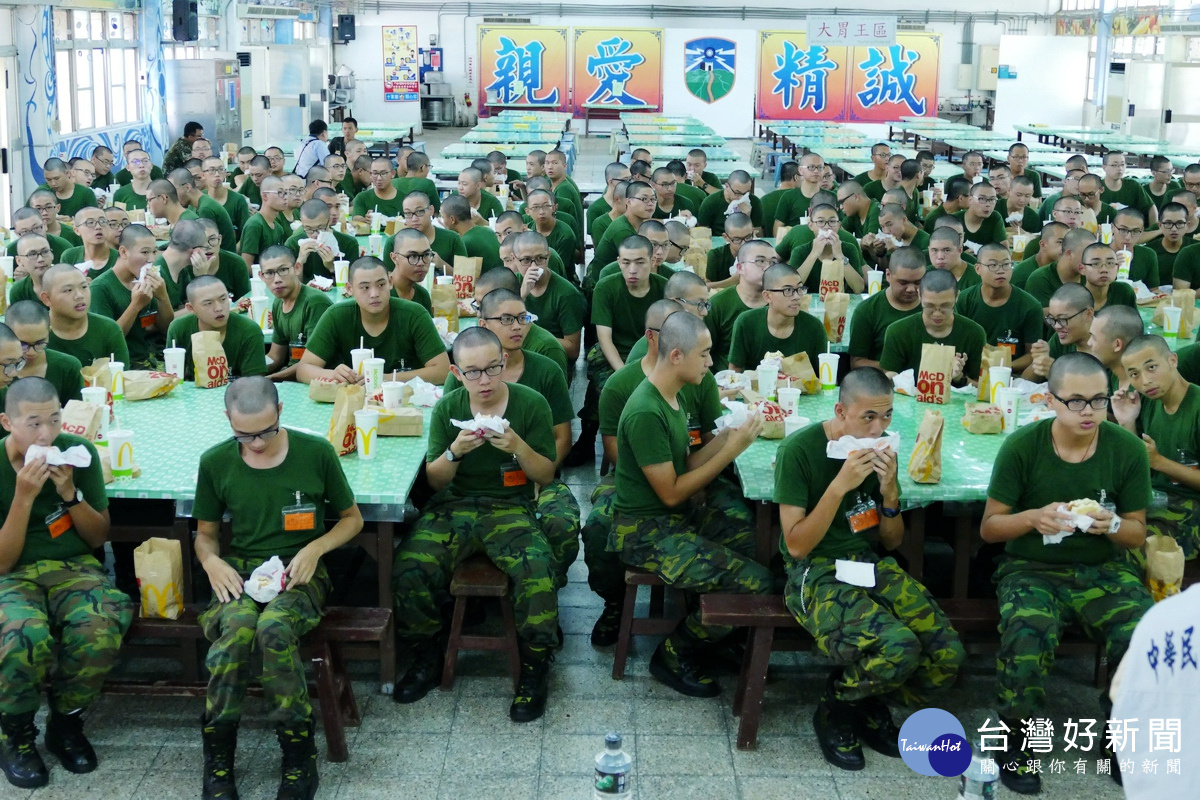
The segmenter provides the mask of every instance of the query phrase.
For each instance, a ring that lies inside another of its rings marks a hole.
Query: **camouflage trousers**
[[[594,344],[587,352],[585,358],[586,375],[588,383],[583,404],[577,415],[581,420],[599,421],[598,408],[600,393],[607,381],[615,372],[598,344]]]
[[[0,714],[21,714],[35,711],[40,705],[43,686],[49,683],[51,707],[63,713],[88,707],[98,695],[119,653],[122,638],[132,622],[133,606],[128,597],[113,586],[97,560],[90,555],[64,560],[45,560],[17,567],[0,579]]]
[[[624,567],[618,554],[607,551],[608,539],[612,524],[615,486],[611,484],[600,484],[594,490],[591,497],[592,507],[582,531],[584,555],[588,570],[588,581],[591,589],[608,602],[621,602],[625,590]],[[753,531],[754,519],[739,490],[728,478],[721,476],[708,485],[704,493],[704,506],[716,510],[731,524]],[[754,552],[752,541],[747,554]]]
[[[511,597],[518,634],[527,645],[552,646],[557,643],[558,612],[552,549],[530,506],[508,499],[480,497],[461,498],[444,491],[434,497],[416,523],[413,534],[400,544],[394,559],[392,581],[398,636],[413,638],[435,637],[443,625],[440,609],[450,601],[449,586],[455,566],[478,552],[485,555],[512,581]]]
[[[1001,641],[997,664],[999,712],[1011,718],[1023,718],[1045,709],[1045,678],[1052,666],[1062,630],[1073,622],[1079,623],[1089,637],[1104,644],[1111,665],[1118,664],[1126,651],[1137,623],[1153,602],[1139,575],[1127,561],[1115,559],[1102,565],[1049,565],[1009,556],[1001,561],[995,576],[1001,621],[999,627]]]
[[[904,572],[890,556],[875,563],[876,586],[867,589],[842,582],[836,579],[836,558],[814,557],[802,560],[789,570],[784,602],[797,620],[814,638],[818,650],[845,668],[835,685],[838,699],[852,702],[879,695],[907,705],[922,704],[929,693],[952,683],[966,654],[958,635],[923,585]],[[875,561],[875,556],[868,554],[852,560]]]
[[[1147,535],[1165,535],[1175,539],[1182,549],[1187,560],[1195,559],[1200,552],[1200,501],[1167,492],[1168,503],[1165,509],[1147,509]]]
[[[313,578],[305,585],[285,590],[265,605],[245,594],[224,604],[215,598],[198,620],[207,639],[212,643],[206,658],[206,666],[210,675],[207,690],[206,715],[209,722],[234,723],[240,721],[244,696],[251,679],[252,654],[257,649],[262,659],[261,686],[270,711],[269,718],[272,723],[296,724],[312,717],[305,666],[300,653],[300,639],[319,624],[331,582],[323,562],[319,564]],[[246,579],[262,559],[249,560],[226,556],[225,560]]]
[[[551,549],[553,557],[555,588],[560,589],[567,585],[567,572],[578,556],[581,525],[581,510],[569,487],[563,481],[555,480],[540,490],[535,506],[535,514]]]
[[[609,536],[609,549],[619,553],[624,563],[656,574],[670,586],[699,594],[716,592],[762,594],[770,593],[772,582],[770,570],[753,559],[755,545],[754,528],[726,518],[719,509],[699,508],[686,513],[640,518],[616,513]],[[697,605],[680,625],[698,640],[716,641],[728,635],[733,629],[726,626],[704,626]]]

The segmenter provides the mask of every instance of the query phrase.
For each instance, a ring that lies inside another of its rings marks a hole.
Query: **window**
[[[136,19],[135,14],[71,9],[55,9],[54,16],[56,91],[60,134],[134,122],[139,119],[139,80]]]

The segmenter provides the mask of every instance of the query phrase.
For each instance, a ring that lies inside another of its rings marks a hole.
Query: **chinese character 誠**
[[[919,59],[919,54],[899,44],[887,46],[887,57],[882,47],[867,47],[868,57],[857,65],[864,72],[865,82],[863,90],[857,93],[858,100],[866,109],[885,103],[903,103],[914,116],[924,115],[926,110],[926,100],[915,96],[916,77],[909,72]]]
[[[523,46],[517,45],[510,37],[500,36],[500,48],[495,51],[496,61],[493,73],[494,81],[486,87],[486,91],[495,91],[501,103],[527,102],[533,104],[556,105],[559,99],[557,87],[541,97],[537,94],[542,90],[543,76],[542,56],[546,47],[541,42],[533,41]]]
[[[589,75],[599,81],[597,87],[585,102],[590,104],[597,103],[610,103],[620,105],[647,105],[644,101],[626,91],[625,85],[632,77],[633,68],[645,62],[645,56],[631,51],[632,43],[619,36],[597,43],[596,55],[587,57],[586,68]]]
[[[771,75],[776,81],[772,94],[781,95],[784,109],[792,107],[795,90],[801,88],[800,99],[797,108],[802,109],[807,107],[817,113],[823,112],[827,104],[827,76],[829,71],[836,69],[838,65],[827,57],[828,48],[818,45],[802,50],[786,40],[783,44],[783,53],[775,56],[777,68]]]

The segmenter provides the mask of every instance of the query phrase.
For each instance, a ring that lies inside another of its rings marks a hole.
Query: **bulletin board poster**
[[[574,33],[574,61],[573,78],[575,111],[582,114],[586,108],[608,108],[632,110],[660,111],[662,104],[662,79],[663,29],[613,28],[575,28]]]
[[[419,72],[417,26],[382,26],[382,39],[384,79],[384,102],[419,102]]]
[[[487,110],[490,102],[506,106],[525,105],[544,110],[566,111],[569,106],[568,32],[566,28],[518,26],[482,26],[478,27],[479,39],[479,108]]]
[[[937,34],[909,33],[898,35],[896,43],[848,48],[819,45],[808,46],[804,32],[763,31],[760,35],[757,117],[761,119],[796,120],[822,120],[846,122],[880,122],[897,121],[903,116],[936,116],[940,38]]]

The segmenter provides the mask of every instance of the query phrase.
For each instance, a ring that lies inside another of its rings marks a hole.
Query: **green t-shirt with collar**
[[[136,192],[131,183],[127,183],[117,190],[112,197],[112,205],[123,203],[126,210],[147,210],[148,206],[148,202],[147,195]]]
[[[1145,216],[1154,205],[1144,187],[1139,183],[1129,178],[1123,178],[1120,189],[1116,191],[1109,189],[1106,183],[1102,185],[1101,199],[1102,203],[1109,205],[1118,210],[1117,205],[1139,209]]]
[[[1055,262],[1047,266],[1036,269],[1029,277],[1026,283],[1025,289],[1044,309],[1049,306],[1050,299],[1054,292],[1063,285],[1057,269],[1057,263]],[[1081,276],[1078,282],[1083,282]]]
[[[531,389],[546,399],[550,408],[552,426],[571,422],[575,416],[565,377],[562,372],[552,360],[538,353],[527,351],[523,353],[525,362],[522,372],[516,383]],[[444,382],[443,394],[448,394],[463,385],[451,371]]]
[[[995,461],[987,497],[1012,508],[1014,513],[1040,508],[1055,502],[1065,504],[1077,499],[1099,500],[1103,490],[1107,500],[1116,504],[1118,514],[1147,509],[1151,498],[1151,480],[1147,453],[1143,442],[1116,424],[1105,421],[1099,423],[1095,453],[1082,463],[1067,462],[1058,457],[1052,439],[1052,420],[1047,419],[1020,428],[1005,437]],[[1046,564],[1100,564],[1125,558],[1124,551],[1116,547],[1107,536],[1075,532],[1057,544],[1045,544],[1041,534],[1033,530],[1006,543],[1005,550],[1008,555]]]
[[[617,431],[619,457],[615,469],[615,513],[643,519],[676,512],[660,499],[644,473],[642,468],[670,462],[678,476],[686,473],[689,450],[688,414],[682,403],[676,400],[677,407],[672,407],[652,382],[643,380],[633,391],[620,415]]]
[[[825,455],[829,438],[823,423],[817,422],[786,438],[776,453],[774,503],[804,508],[809,514],[813,511],[842,468],[843,460],[830,458]],[[878,507],[883,508],[882,496],[877,474],[871,473],[856,490],[846,494],[833,514],[829,528],[810,553],[810,557],[841,558],[863,555],[871,551],[871,542],[865,535],[852,532],[846,514],[857,502],[860,496],[874,499]],[[796,561],[789,555],[781,533],[780,545],[786,563],[790,566]]]
[[[82,400],[83,381],[81,371],[82,365],[76,357],[48,347],[43,353],[46,361],[44,378],[54,386],[61,405],[65,405],[69,400]],[[2,407],[9,387],[0,390],[0,407]]]
[[[848,259],[852,267],[862,275],[863,259],[861,251],[857,246],[843,241],[841,245],[844,258]],[[820,257],[813,264],[804,284],[808,292],[815,295],[820,291],[820,283],[822,268]],[[812,251],[814,243],[810,242],[799,246],[792,249],[788,264],[798,270],[801,264],[808,258]]]
[[[64,252],[58,262],[66,264],[75,265],[82,264],[86,259],[84,249],[81,245],[80,247],[72,247]],[[119,257],[119,251],[109,247],[108,256],[104,264],[100,265],[98,269],[93,262],[93,268],[88,273],[90,277],[95,277],[104,271],[112,268],[115,264]]]
[[[63,263],[62,260],[64,254],[76,246],[81,247],[62,237],[51,234],[45,234],[44,236],[47,240],[50,248],[54,257],[55,263]],[[6,250],[6,254],[13,257],[17,257],[17,239],[15,239],[8,244]]]
[[[558,274],[552,273],[544,291],[540,297],[530,293],[525,299],[525,304],[528,311],[536,315],[541,326],[557,338],[561,338],[581,331],[586,320],[586,302],[581,292],[565,278]]]
[[[888,301],[886,291],[880,291],[860,303],[854,312],[848,348],[848,353],[852,358],[857,357],[875,361],[880,359],[883,349],[886,334],[891,325],[915,314],[919,315],[921,311],[920,303],[908,310],[898,310]]]
[[[267,374],[267,367],[262,329],[253,321],[241,314],[231,313],[227,321],[222,347],[225,353],[230,377],[244,377]],[[193,381],[195,373],[192,350],[192,335],[199,331],[199,323],[195,314],[185,314],[174,319],[168,329],[167,340],[184,349],[185,381]]]
[[[240,253],[245,254],[259,255],[269,247],[275,245],[284,245],[293,233],[290,223],[282,213],[278,214],[273,223],[268,223],[261,213],[256,213],[247,222],[242,232],[240,243]]]
[[[1193,461],[1200,460],[1200,386],[1190,384],[1179,406],[1173,414],[1167,414],[1161,400],[1142,396],[1137,426],[1139,432],[1149,435],[1154,441],[1157,449],[1165,458],[1178,462],[1185,456]],[[1173,482],[1171,478],[1159,471],[1152,471],[1151,476],[1153,488],[1192,499],[1200,499],[1200,492]]]
[[[289,366],[297,362],[312,336],[321,317],[333,304],[331,297],[324,292],[306,285],[301,285],[299,294],[291,310],[286,312],[283,309],[283,300],[277,297],[272,302],[272,324],[273,330],[272,345],[281,345],[290,349]]]
[[[982,295],[982,284],[961,292],[955,306],[955,313],[974,321],[983,327],[988,345],[996,346],[1000,341],[1017,340],[1017,357],[1023,355],[1027,346],[1042,339],[1044,326],[1043,309],[1034,298],[1022,289],[1011,287],[1011,294],[1004,304],[998,307],[987,304]]]
[[[222,204],[201,193],[197,208],[193,213],[199,218],[209,219],[215,223],[222,238],[222,247],[232,248],[238,239],[236,234],[231,216]]]
[[[767,352],[781,352],[785,358],[804,352],[808,354],[811,364],[816,365],[818,361],[817,356],[826,351],[828,340],[823,324],[810,314],[802,310],[795,318],[791,335],[783,339],[775,337],[768,329],[768,308],[764,307],[742,313],[734,323],[729,363],[743,370],[756,368]]]
[[[404,177],[393,179],[392,184],[397,190],[400,196],[404,197],[413,192],[422,192],[429,200],[436,213],[440,212],[440,196],[435,183],[428,178]]]
[[[895,323],[887,332],[880,360],[880,368],[887,372],[899,373],[909,369],[918,370],[924,343],[932,343],[952,346],[956,353],[966,353],[967,359],[963,372],[964,377],[971,379],[979,377],[982,348],[986,341],[985,330],[977,323],[961,315],[955,314],[952,330],[946,337],[938,339],[930,335],[926,329],[922,315],[917,314]]]
[[[466,247],[462,239],[456,232],[434,226],[434,236],[429,247],[448,265],[453,266],[455,255],[466,257],[468,255]],[[392,267],[391,255],[394,249],[394,237],[388,236],[384,241],[383,253],[381,259],[390,271]]]
[[[1155,254],[1157,260],[1159,285],[1171,285],[1175,276],[1175,264],[1177,259],[1186,249],[1195,243],[1190,244],[1184,239],[1178,252],[1172,253],[1165,249],[1162,237],[1156,237],[1145,246]]]
[[[41,300],[39,291],[33,286],[32,275],[27,275],[14,283],[9,290],[9,303],[11,304],[27,300],[36,302],[48,308],[45,303]]]
[[[505,486],[504,468],[514,464],[514,457],[486,443],[480,447],[464,455],[448,488],[451,494],[460,497],[489,497],[516,502],[533,502],[535,484],[530,480],[519,486]],[[517,383],[508,383],[509,398],[503,416],[515,434],[522,438],[535,452],[551,460],[556,459],[556,447],[553,435],[552,414],[548,401],[535,390]],[[443,395],[434,408],[430,419],[426,461],[430,463],[440,458],[460,433],[460,429],[451,425],[450,420],[470,420],[474,417],[468,392],[464,387]]]
[[[63,339],[51,328],[48,348],[75,357],[83,366],[90,366],[96,358],[107,358],[111,355],[118,361],[126,364],[130,363],[127,343],[118,324],[112,319],[89,311],[87,318],[87,329],[82,337],[70,340]]]
[[[264,560],[277,555],[286,564],[305,546],[326,533],[325,517],[346,511],[354,505],[355,498],[332,446],[321,437],[287,427],[288,451],[282,463],[267,469],[254,468],[244,463],[238,442],[229,438],[207,450],[200,458],[193,515],[196,520],[219,522],[228,510],[232,518],[232,536],[229,546],[231,556],[252,560]],[[307,531],[284,530],[283,509],[296,505],[296,492],[301,492],[301,503],[315,506],[315,528]]]
[[[699,385],[685,384],[678,394],[679,403],[687,417],[691,447],[697,446],[704,434],[711,433],[723,411],[715,378],[707,372]],[[602,436],[617,436],[622,413],[635,389],[645,381],[646,376],[639,362],[631,362],[618,371],[604,384],[599,401],[599,429]]]
[[[704,321],[709,330],[712,340],[711,356],[713,361],[712,372],[719,372],[728,368],[728,359],[733,337],[733,329],[739,316],[750,310],[738,294],[736,286],[730,286],[719,291],[712,296],[710,310]]]
[[[226,249],[234,249],[238,244],[241,232],[252,214],[246,195],[232,189],[227,192],[225,201],[221,205],[229,217],[234,229],[234,237],[231,241],[223,239],[222,247]]]
[[[30,511],[24,545],[15,566],[26,566],[42,560],[63,560],[92,554],[93,549],[72,525],[56,537],[51,536],[47,519],[61,511],[62,501],[52,480],[47,480],[35,497]],[[84,446],[91,456],[91,464],[85,468],[74,468],[73,479],[77,489],[83,493],[84,499],[94,510],[102,512],[108,508],[99,456],[95,447],[90,441],[72,434],[60,433],[54,438],[53,445],[61,450],[74,446]],[[9,458],[0,458],[0,509],[6,518],[13,505],[16,491],[17,474]]]
[[[73,218],[78,211],[84,208],[99,207],[93,190],[79,183],[75,183],[71,197],[64,199],[56,197],[60,207],[59,214]],[[53,191],[45,184],[38,186],[38,190]]]
[[[125,336],[129,354],[126,369],[149,369],[157,357],[154,352],[162,349],[164,338],[155,327],[158,311],[158,298],[151,298],[148,304],[143,308]],[[113,270],[109,270],[91,282],[93,312],[118,321],[131,304],[132,291],[124,286]]]
[[[363,327],[361,311],[353,299],[336,302],[322,316],[308,342],[308,350],[323,360],[326,367],[331,369],[340,364],[351,365],[351,350],[358,348],[361,339],[364,347],[373,349],[375,357],[385,359],[384,372],[418,369],[446,351],[429,314],[418,304],[391,296],[388,324],[379,335],[369,335]]]
[[[595,325],[611,328],[613,344],[623,360],[633,344],[644,333],[646,313],[654,302],[664,298],[667,279],[653,272],[649,277],[650,284],[645,296],[635,298],[629,291],[622,275],[612,275],[597,282],[593,297],[591,322]]]
[[[534,322],[530,327],[523,345],[525,351],[545,356],[558,366],[569,380],[573,372],[568,362],[565,349],[551,333]]]

